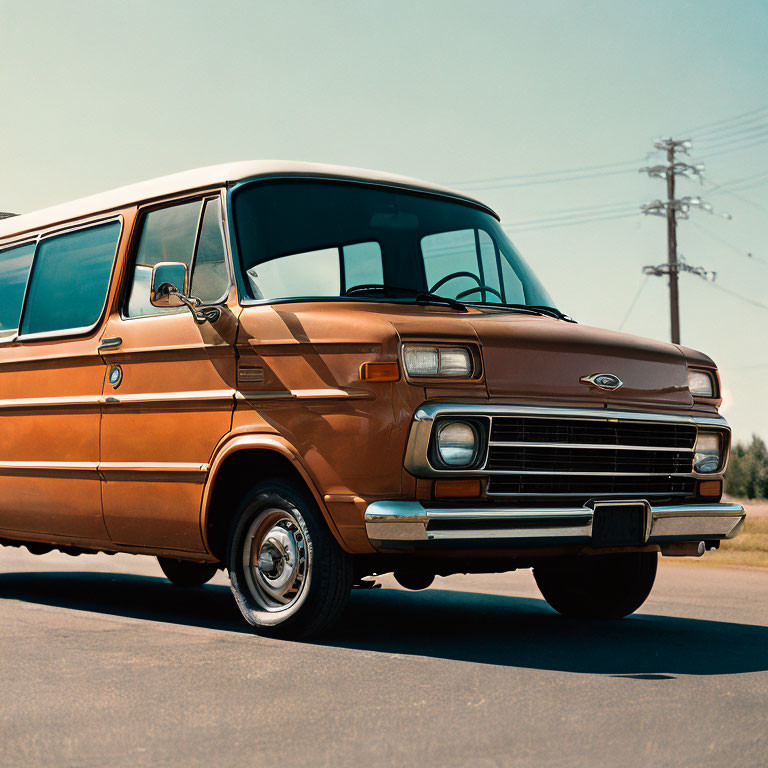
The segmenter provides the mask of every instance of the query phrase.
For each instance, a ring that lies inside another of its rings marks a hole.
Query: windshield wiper
[[[576,321],[556,308],[544,305],[532,305],[513,303],[471,303],[474,305],[492,308],[507,309],[554,317],[554,318],[563,320],[567,322],[575,323]]]
[[[465,304],[455,299],[441,296],[428,292],[419,292],[415,298],[416,302],[421,304],[432,303],[445,304],[453,308],[464,312],[468,311]]]
[[[431,292],[409,287],[387,285],[383,284],[362,284],[347,290],[346,295],[352,295],[356,293],[365,293],[375,291],[381,291],[387,298],[398,299],[403,297],[394,296],[390,295],[390,291],[397,292],[402,292],[414,296],[416,302],[420,304],[425,304],[430,303],[450,306],[452,308],[465,312],[467,311],[467,305],[455,299],[438,295]]]

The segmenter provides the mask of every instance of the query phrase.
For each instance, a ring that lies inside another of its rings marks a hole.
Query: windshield
[[[467,303],[552,305],[552,300],[512,245],[494,216],[471,205],[436,196],[362,183],[306,180],[302,179],[251,183],[234,191],[232,204],[244,288],[250,299],[271,301],[280,299],[344,297],[412,301],[420,294],[429,293]]]

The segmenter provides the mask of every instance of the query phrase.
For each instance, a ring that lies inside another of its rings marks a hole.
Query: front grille
[[[569,472],[608,472],[644,474],[688,473],[692,471],[692,453],[687,451],[622,450],[614,448],[602,449],[582,449],[577,446],[566,448],[554,448],[518,446],[512,447],[491,445],[487,467],[488,471],[546,471]]]
[[[693,495],[694,483],[693,478],[646,476],[629,476],[518,475],[492,475],[489,480],[488,493],[521,496],[548,496],[561,497],[565,496],[587,500],[595,496],[613,496],[617,498],[632,497],[661,496],[665,497]]]
[[[683,424],[667,423],[613,422],[578,419],[531,418],[514,416],[493,418],[490,442],[561,443],[638,446],[643,447],[669,447],[690,449],[694,447],[697,431],[695,426]]]
[[[523,499],[531,497],[540,501],[548,497],[582,503],[593,498],[632,498],[677,499],[694,495],[694,481],[691,475],[697,430],[695,425],[667,422],[620,421],[613,419],[507,416],[492,416],[488,456],[483,472],[489,475],[487,494]]]

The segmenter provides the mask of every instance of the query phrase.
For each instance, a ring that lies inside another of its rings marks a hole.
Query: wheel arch
[[[296,453],[287,441],[276,435],[240,435],[229,440],[220,447],[212,461],[203,495],[201,513],[201,533],[206,549],[220,560],[224,561],[230,524],[239,499],[260,480],[278,477],[292,479],[304,485],[313,497],[331,533],[342,548],[348,550],[313,480]]]

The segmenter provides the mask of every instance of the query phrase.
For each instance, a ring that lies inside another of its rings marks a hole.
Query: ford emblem
[[[613,391],[621,387],[623,383],[616,375],[609,373],[597,373],[589,376],[585,376],[580,379],[580,382],[592,385],[603,390]]]

